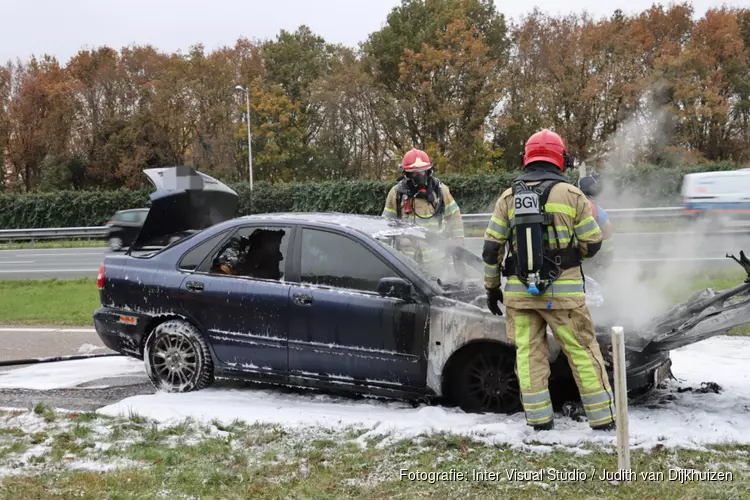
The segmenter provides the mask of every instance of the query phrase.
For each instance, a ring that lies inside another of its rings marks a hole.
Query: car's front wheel
[[[514,413],[521,410],[520,390],[517,377],[514,370],[515,358],[514,354],[511,350],[496,346],[482,345],[466,349],[454,363],[454,368],[451,372],[451,397],[466,412]]]
[[[144,348],[144,360],[148,376],[156,388],[168,392],[188,392],[202,389],[209,386],[214,381],[214,368],[209,349],[203,337],[198,329],[187,321],[174,319],[159,324],[147,338]]]

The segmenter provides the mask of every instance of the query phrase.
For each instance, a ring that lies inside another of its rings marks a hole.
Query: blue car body
[[[466,352],[493,349],[506,354],[512,366],[515,352],[506,335],[504,317],[493,316],[484,305],[480,266],[474,280],[469,278],[450,283],[441,280],[392,246],[392,239],[407,235],[421,238],[422,231],[401,222],[360,215],[319,213],[253,215],[215,222],[206,217],[198,224],[182,221],[175,230],[193,229],[197,231],[163,248],[145,252],[137,245],[126,254],[110,254],[104,259],[99,280],[101,307],[94,312],[95,330],[108,348],[143,360],[145,340],[158,324],[177,317],[197,327],[209,346],[216,376],[403,398],[449,397],[462,389],[452,386],[452,376]],[[241,234],[251,235],[258,234],[281,234],[277,248],[265,252],[272,259],[279,252],[278,275],[261,278],[218,274],[219,254]],[[639,351],[628,352],[628,383],[631,390],[648,389],[659,383],[668,375],[669,353]],[[550,337],[550,355],[553,377],[572,381],[567,361],[558,344]],[[598,335],[611,376],[611,358],[606,327]],[[406,284],[407,293],[393,295],[383,292],[382,282]],[[153,204],[151,210],[160,210],[159,221],[165,221],[170,208]],[[151,238],[169,230],[156,231],[153,226],[147,231]]]

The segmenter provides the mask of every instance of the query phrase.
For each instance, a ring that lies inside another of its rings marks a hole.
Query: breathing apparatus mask
[[[426,191],[427,186],[428,182],[432,175],[432,169],[428,169],[428,170],[420,172],[409,172],[405,173],[409,185],[412,190],[416,192],[422,191]]]

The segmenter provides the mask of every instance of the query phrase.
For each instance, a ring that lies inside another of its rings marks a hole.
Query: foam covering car
[[[363,215],[320,213],[275,213],[237,217],[238,195],[224,184],[187,166],[144,171],[156,188],[151,197],[151,209],[135,242],[125,254],[107,254],[97,277],[101,304],[94,314],[95,329],[106,346],[123,354],[143,360],[150,379],[161,390],[175,392],[200,390],[222,377],[370,395],[457,404],[466,411],[513,412],[521,410],[517,377],[514,373],[515,349],[506,336],[505,317],[491,315],[484,301],[481,258],[465,248],[404,222]],[[703,291],[628,335],[626,354],[628,394],[640,396],[671,376],[669,350],[722,333],[748,321],[748,282],[725,292]],[[586,292],[610,379],[613,375],[609,327],[620,322],[595,281],[587,277]],[[578,396],[565,355],[550,334],[551,392],[555,406]],[[446,265],[432,270],[400,250],[405,245],[411,249],[439,245],[446,254]],[[140,243],[169,234],[187,234],[162,248],[143,251]],[[750,264],[742,253],[741,263],[750,276]]]

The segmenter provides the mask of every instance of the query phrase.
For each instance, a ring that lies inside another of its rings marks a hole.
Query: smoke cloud
[[[707,261],[695,259],[705,256],[708,245],[723,252],[734,250],[725,239],[719,243],[708,234],[710,230],[708,221],[698,221],[684,228],[664,226],[654,229],[653,224],[659,224],[658,219],[636,217],[625,219],[619,217],[612,220],[614,228],[615,262],[604,272],[592,275],[603,287],[608,320],[636,328],[666,311],[674,302],[673,298],[689,284],[690,277],[703,269]],[[668,138],[666,131],[668,112],[655,108],[644,114],[633,116],[611,137],[599,182],[603,190],[596,200],[604,209],[621,208],[641,208],[665,205],[668,200],[648,198],[635,190],[616,185],[614,176],[637,164],[649,147],[663,145]],[[657,185],[650,193],[664,192]],[[717,243],[728,246],[717,247]]]

